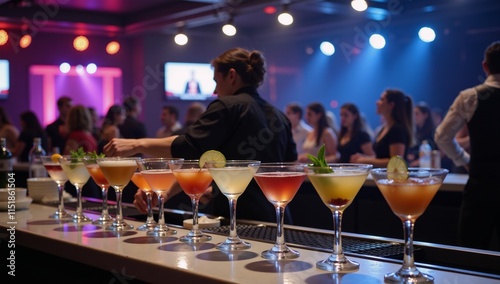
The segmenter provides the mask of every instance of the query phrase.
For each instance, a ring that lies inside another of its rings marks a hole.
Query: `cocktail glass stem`
[[[68,213],[65,211],[64,206],[63,191],[64,193],[64,183],[57,183],[58,189],[58,194],[59,202],[58,207],[55,213],[49,216],[50,218],[59,219],[72,218],[72,216]]]
[[[80,187],[76,185],[75,184],[75,188],[77,196],[77,205],[76,212],[73,216],[73,221],[77,223],[91,221],[93,220],[89,218],[83,214],[82,197],[82,191]]]
[[[117,209],[117,213],[115,218],[110,226],[106,227],[107,230],[118,231],[130,230],[133,229],[133,225],[128,224],[123,220],[122,203],[122,195],[123,187],[113,186],[115,190]]]
[[[239,239],[237,235],[236,224],[236,207],[237,199],[229,199],[230,213],[230,232],[229,239],[233,240],[237,240]]]
[[[147,208],[147,217],[146,224],[156,224],[155,220],[154,219],[152,205],[152,200],[153,196],[151,192],[147,191],[149,192],[145,192],[146,196]]]
[[[147,234],[149,235],[153,235],[159,237],[163,237],[176,234],[177,233],[176,231],[169,228],[166,224],[164,218],[164,206],[165,198],[164,194],[167,194],[164,192],[157,191],[159,205],[158,203],[159,210],[158,217],[158,224],[152,231],[148,231]]]
[[[211,236],[203,234],[201,230],[199,229],[198,216],[199,201],[199,197],[192,197],[191,199],[193,215],[193,226],[189,233],[185,236],[182,237],[178,240],[185,242],[189,242],[193,243],[210,241],[212,238]]]
[[[316,263],[317,268],[324,270],[339,272],[350,272],[359,269],[359,263],[350,260],[346,258],[343,252],[341,234],[341,230],[342,216],[343,212],[340,210],[332,210],[333,220],[333,229],[334,233],[333,238],[333,251],[331,255],[325,260]]]
[[[101,215],[98,219],[93,222],[93,224],[104,224],[112,222],[113,218],[109,215],[108,208],[107,196],[108,188],[110,186],[102,186],[101,188],[102,202],[102,208]]]
[[[396,272],[387,274],[384,278],[386,283],[433,283],[434,279],[432,276],[422,273],[418,270],[414,264],[413,236],[414,224],[413,220],[407,219],[409,220],[403,220],[404,240],[405,241],[404,254],[402,267]]]
[[[285,206],[276,206],[277,230],[276,241],[273,247],[269,250],[264,251],[261,253],[261,257],[268,259],[278,260],[283,259],[291,259],[299,257],[300,253],[296,251],[291,249],[285,244],[284,235],[284,228],[283,228],[285,212]]]

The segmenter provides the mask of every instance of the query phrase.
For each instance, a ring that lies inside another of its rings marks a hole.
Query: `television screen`
[[[216,83],[213,79],[213,69],[211,65],[207,63],[195,63],[173,62],[167,62],[165,65],[165,94],[168,99],[187,100],[202,100],[215,99],[216,95],[214,93]]]
[[[9,62],[8,60],[0,59],[0,98],[7,98],[9,91],[9,81],[10,83],[9,74]]]

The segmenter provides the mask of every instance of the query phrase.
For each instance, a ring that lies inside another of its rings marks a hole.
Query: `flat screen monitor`
[[[10,82],[9,75],[9,61],[4,59],[0,59],[0,98],[7,98],[9,91]]]
[[[214,94],[215,86],[216,85],[213,79],[213,69],[211,65],[207,63],[168,62],[165,65],[165,94],[167,99],[178,100],[208,100],[215,99],[216,95]]]

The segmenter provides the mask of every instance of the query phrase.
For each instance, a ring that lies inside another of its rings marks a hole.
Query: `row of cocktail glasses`
[[[213,179],[223,194],[229,199],[230,213],[230,235],[225,241],[216,245],[218,249],[231,251],[250,248],[252,246],[238,237],[236,229],[236,201],[242,195],[253,177],[266,197],[276,207],[277,229],[276,242],[272,248],[263,252],[261,256],[267,259],[290,259],[298,257],[300,253],[288,247],[284,240],[283,224],[285,207],[294,197],[307,175],[325,205],[333,212],[333,252],[327,259],[318,262],[316,266],[324,270],[339,272],[347,272],[359,269],[359,264],[346,258],[342,251],[341,230],[342,212],[350,205],[365,181],[370,171],[380,190],[394,213],[403,221],[405,237],[405,247],[403,267],[397,272],[386,275],[386,282],[432,282],[432,277],[419,272],[414,265],[413,252],[413,223],[425,210],[442,183],[448,171],[440,169],[409,169],[409,178],[404,181],[391,180],[387,177],[385,169],[372,169],[372,165],[356,164],[329,164],[328,169],[295,163],[264,163],[248,160],[233,160],[221,162],[209,161],[201,169],[198,160],[191,160],[160,158],[88,158],[79,159],[64,157],[59,159],[59,163],[55,163],[48,158],[43,159],[49,173],[59,186],[61,197],[64,184],[68,179],[76,187],[78,202],[76,213],[72,216],[65,212],[62,197],[53,218],[66,218],[70,216],[74,222],[85,222],[91,220],[82,213],[81,200],[81,188],[91,175],[97,184],[101,186],[103,195],[103,210],[99,219],[93,222],[101,224],[113,223],[105,229],[118,231],[134,229],[124,221],[121,206],[121,192],[131,179],[142,190],[146,193],[148,208],[148,217],[146,223],[137,229],[146,230],[148,235],[163,237],[177,233],[166,225],[163,215],[163,204],[167,194],[176,180],[186,194],[191,198],[193,210],[193,227],[187,235],[179,238],[180,241],[192,243],[211,241],[211,236],[204,234],[198,227],[198,201],[210,185]],[[115,189],[117,198],[117,216],[113,220],[107,212],[106,197],[109,184]],[[157,193],[159,210],[158,223],[154,221],[152,214],[152,192]],[[141,172],[136,172],[137,166]]]

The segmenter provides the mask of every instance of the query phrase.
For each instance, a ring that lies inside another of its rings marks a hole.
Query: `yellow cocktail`
[[[328,164],[327,167],[306,166],[306,170],[307,176],[318,193],[324,204],[332,211],[334,236],[333,251],[329,258],[316,263],[316,267],[323,270],[338,272],[350,272],[359,269],[359,263],[347,259],[343,253],[341,234],[341,223],[343,211],[350,205],[365,181],[369,171],[373,165],[359,164]]]

